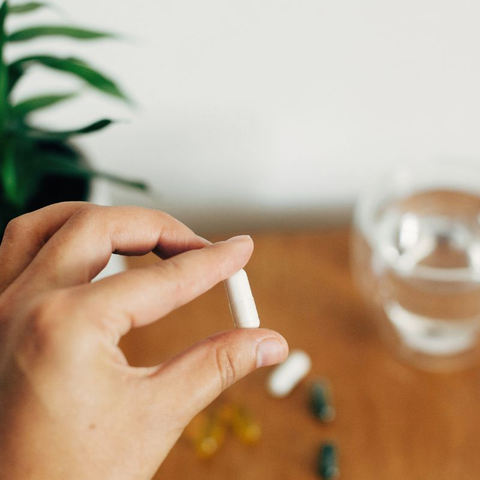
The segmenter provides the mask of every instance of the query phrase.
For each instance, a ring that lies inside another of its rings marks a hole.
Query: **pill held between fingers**
[[[260,326],[260,322],[255,303],[246,272],[242,269],[233,275],[225,281],[225,286],[231,312],[236,328],[257,328]]]
[[[286,361],[277,366],[268,378],[267,385],[267,389],[272,396],[279,398],[287,396],[294,388],[309,372],[311,368],[311,360],[309,355],[303,350],[298,349],[291,351]]]

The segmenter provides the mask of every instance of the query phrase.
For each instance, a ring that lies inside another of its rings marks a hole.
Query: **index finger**
[[[102,207],[90,205],[74,214],[53,236],[41,250],[25,271],[29,283],[40,289],[62,288],[89,282],[105,267],[112,253],[127,255],[141,255],[153,251],[162,258],[167,258],[187,250],[202,248],[208,243],[183,224],[164,212],[138,207]]]
[[[187,303],[243,268],[248,261],[253,251],[253,240],[248,236],[238,236],[223,242],[219,242],[198,250],[192,250],[165,261],[151,266],[132,270],[103,279],[87,287],[80,287],[84,289],[80,304],[91,312],[95,312],[95,322],[99,318],[108,332],[115,332],[113,338],[118,339],[134,327],[139,327],[157,320],[177,308]]]

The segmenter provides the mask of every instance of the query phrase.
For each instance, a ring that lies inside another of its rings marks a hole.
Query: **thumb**
[[[149,379],[157,393],[159,403],[174,415],[178,415],[179,427],[183,429],[193,417],[210,403],[223,391],[231,385],[259,367],[273,365],[284,361],[288,354],[288,345],[285,339],[279,334],[273,331],[265,329],[237,329],[219,333],[196,344],[159,367],[158,371]]]

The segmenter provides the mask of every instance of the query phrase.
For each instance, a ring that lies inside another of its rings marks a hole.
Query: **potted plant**
[[[22,15],[34,12],[47,6],[42,2],[33,2],[14,4],[4,0],[0,8],[0,234],[11,219],[21,214],[49,204],[61,201],[87,199],[91,180],[97,176],[135,188],[146,189],[144,183],[121,178],[112,174],[98,171],[90,166],[82,153],[73,142],[76,137],[101,130],[113,122],[109,119],[101,119],[91,124],[70,130],[54,131],[33,126],[29,119],[33,112],[59,104],[76,96],[77,92],[49,93],[28,98],[13,104],[12,93],[21,78],[29,72],[31,66],[37,65],[79,78],[88,86],[104,94],[126,101],[127,97],[113,81],[81,59],[69,57],[61,57],[47,54],[23,56],[7,64],[5,58],[5,51],[11,43],[26,42],[47,36],[67,37],[82,41],[114,37],[107,33],[64,25],[44,25],[20,29],[12,32],[6,31],[5,22],[10,15]]]

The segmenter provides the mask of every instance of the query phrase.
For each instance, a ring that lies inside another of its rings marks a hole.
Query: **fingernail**
[[[251,240],[251,239],[250,235],[238,235],[240,236],[235,236],[225,241],[228,242],[238,242],[248,240],[246,239]]]
[[[257,348],[257,367],[263,367],[272,365],[280,363],[285,360],[288,352],[284,344],[278,340],[273,338],[268,338],[260,343]]]

